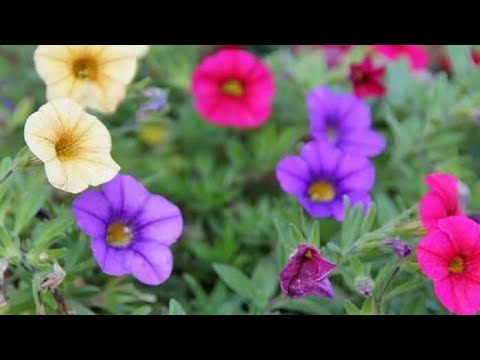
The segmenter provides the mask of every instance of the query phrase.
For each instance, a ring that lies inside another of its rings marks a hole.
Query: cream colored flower
[[[47,177],[52,186],[71,193],[79,193],[87,189],[89,185],[97,186],[109,181],[116,176],[120,169],[118,165],[111,157],[111,139],[109,131],[97,118],[83,111],[82,107],[70,99],[63,98],[54,100],[44,105],[35,113],[29,116],[25,123],[24,137],[27,144],[32,153],[44,163]]]
[[[121,101],[125,98],[127,86],[133,79],[136,73],[138,59],[145,55],[149,49],[149,45],[39,45],[34,54],[34,59],[36,70],[47,86],[47,97],[49,101],[58,98],[70,97],[83,106],[105,113],[114,113]]]

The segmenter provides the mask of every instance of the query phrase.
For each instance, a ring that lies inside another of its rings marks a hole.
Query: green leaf
[[[12,159],[9,157],[5,157],[0,163],[0,182],[5,178],[7,177],[9,172],[11,171],[12,165]]]
[[[278,238],[286,251],[287,255],[295,251],[297,243],[291,238],[285,230],[284,232],[284,226],[278,219],[274,219],[274,224],[277,231]]]
[[[367,214],[362,221],[360,233],[362,235],[367,233],[371,230],[376,217],[376,207],[375,203],[372,202],[369,207]]]
[[[297,244],[301,244],[306,242],[305,238],[301,231],[292,223],[289,224],[289,225],[291,233]]]
[[[356,307],[349,299],[345,300],[344,304],[346,312],[349,315],[360,315],[362,314],[361,310]]]
[[[316,220],[315,220],[313,225],[309,239],[309,242],[314,246],[317,248],[320,248],[320,221]]]
[[[231,266],[227,265],[218,264],[214,264],[213,266],[215,270],[222,280],[233,290],[238,294],[242,296],[246,297],[250,299],[255,299],[255,294],[254,289],[250,280],[247,276],[237,269]]]
[[[13,232],[18,235],[19,235],[22,231],[34,217],[38,211],[46,201],[50,193],[50,189],[39,188],[35,189],[31,189],[20,203],[16,214],[14,227]]]
[[[0,225],[0,242],[4,248],[4,249],[8,250],[15,249],[15,245],[13,241],[8,233],[4,228],[4,227]]]
[[[169,303],[169,315],[186,315],[186,313],[180,303],[175,300],[176,299],[171,299]]]
[[[73,222],[73,218],[69,213],[63,216],[56,219],[52,220],[45,224],[41,224],[35,229],[33,237],[33,248],[36,252],[40,252],[46,249],[61,236],[64,235],[66,230],[71,226]]]
[[[375,303],[374,298],[373,296],[369,296],[363,303],[361,311],[362,315],[371,315],[375,314]]]
[[[23,98],[23,99],[19,101],[15,108],[15,110],[10,119],[10,122],[13,127],[16,128],[23,126],[27,118],[31,113],[34,105],[33,100],[30,98]]]
[[[465,74],[472,70],[471,49],[471,45],[447,45],[446,49],[448,56],[451,61],[454,74]]]
[[[270,261],[261,261],[255,269],[253,273],[251,282],[255,290],[256,295],[255,300],[257,306],[261,307],[267,304],[269,298],[274,294],[277,289],[278,284],[277,277],[278,276],[276,267],[274,263]]]

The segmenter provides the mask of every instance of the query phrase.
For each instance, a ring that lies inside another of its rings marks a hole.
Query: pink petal
[[[480,227],[476,222],[464,216],[453,216],[440,220],[438,223],[438,228],[450,237],[451,242],[455,244],[458,253],[466,256],[480,252]]]
[[[417,260],[421,269],[425,275],[434,280],[439,280],[448,276],[449,274],[448,268],[450,260],[458,254],[455,246],[446,234],[436,229],[421,240],[417,247]]]
[[[475,315],[478,311],[478,305],[480,289],[479,285],[468,280],[461,276],[449,276],[435,282],[434,287],[435,293],[440,302],[450,311],[456,314],[463,315]]]

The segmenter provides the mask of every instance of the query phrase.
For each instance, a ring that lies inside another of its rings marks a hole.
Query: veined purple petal
[[[338,189],[343,193],[350,191],[363,191],[368,192],[373,187],[375,180],[375,169],[372,163],[367,158],[349,153],[343,153],[336,168],[335,177],[335,181],[338,186]]]
[[[328,278],[324,278],[321,280],[316,282],[314,287],[312,288],[311,292],[313,295],[317,295],[333,299],[334,297],[335,299],[335,292],[333,287],[329,279]]]
[[[149,285],[159,285],[166,281],[170,277],[173,267],[173,257],[169,248],[157,242],[152,241],[150,242],[140,242],[135,244],[131,250],[126,253],[125,262],[125,266],[133,276],[143,283]]]
[[[341,156],[341,152],[333,146],[327,142],[316,140],[318,141],[311,141],[304,145],[301,151],[301,156],[307,163],[313,176],[327,179],[334,173]]]
[[[371,112],[369,107],[367,103],[353,95],[347,94],[336,94],[339,98],[338,105],[338,114],[340,126],[343,129],[351,130],[352,129],[366,129],[370,127],[372,122],[371,117]]]
[[[332,216],[332,202],[325,202],[327,203],[320,202],[316,203],[311,201],[308,197],[308,195],[297,196],[298,200],[302,206],[309,215],[314,218],[323,218]]]
[[[276,169],[276,175],[281,187],[286,193],[293,194],[304,194],[310,181],[310,172],[307,163],[301,157],[295,156],[287,156],[280,161]]]
[[[364,129],[360,130],[356,130],[347,132],[343,132],[336,145],[343,150],[362,155],[369,157],[373,157],[378,155],[382,153],[386,146],[386,142],[384,138],[378,133],[372,130]]]
[[[72,211],[76,220],[77,224],[83,232],[92,237],[104,237],[106,232],[108,222],[110,218],[110,208],[108,202],[100,191],[94,190],[89,190],[84,192],[73,201],[72,207]]]
[[[128,273],[128,269],[124,266],[125,258],[128,251],[127,249],[119,249],[108,246],[104,238],[93,238],[91,242],[91,247],[94,256],[96,260],[103,272],[109,275],[116,276],[124,275]]]

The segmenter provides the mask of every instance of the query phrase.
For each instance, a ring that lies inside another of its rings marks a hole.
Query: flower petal
[[[421,269],[425,275],[434,280],[439,280],[449,276],[448,266],[451,259],[456,256],[457,252],[455,245],[448,237],[447,235],[441,231],[435,230],[422,239],[419,243],[416,250],[418,263]]]
[[[108,224],[110,217],[110,210],[109,203],[100,191],[96,190],[89,190],[78,196],[72,203],[72,211],[75,217],[77,224],[83,232],[93,238],[99,238],[104,239],[106,235],[107,224]]]
[[[129,269],[125,265],[126,257],[128,253],[127,249],[114,248],[107,245],[105,238],[92,238],[91,244],[91,248],[94,256],[96,260],[103,272],[109,275],[114,276],[118,276],[125,275],[129,273]]]
[[[173,257],[169,248],[157,242],[140,242],[135,244],[127,253],[125,259],[125,265],[131,274],[144,284],[151,285],[159,285],[166,281],[171,275],[173,268]]]
[[[276,168],[276,176],[283,191],[290,194],[299,194],[297,195],[305,194],[307,187],[311,180],[308,166],[303,158],[296,156],[287,156],[279,162]]]
[[[372,163],[367,158],[349,153],[343,153],[337,164],[335,172],[335,180],[342,192],[363,191],[365,192],[371,190],[375,182],[375,169]]]
[[[439,300],[447,309],[456,314],[463,315],[473,315],[477,313],[479,309],[472,301],[473,300],[478,301],[478,294],[472,299],[470,298],[471,294],[476,294],[480,293],[480,289],[479,285],[468,281],[468,280],[461,276],[449,276],[435,282],[434,285],[435,294]]]
[[[342,150],[365,156],[370,157],[376,156],[380,154],[384,151],[386,144],[385,139],[378,133],[372,130],[363,129],[361,130],[356,130],[348,132],[343,132],[339,138],[337,145]]]
[[[480,251],[480,225],[474,221],[464,216],[452,216],[439,220],[438,225],[439,229],[445,233],[450,237],[451,242],[455,244],[458,252],[467,256],[479,253]]]
[[[311,171],[312,175],[322,179],[329,180],[333,174],[341,157],[342,153],[330,144],[323,141],[317,140],[306,143],[301,150],[301,156],[307,163]]]

